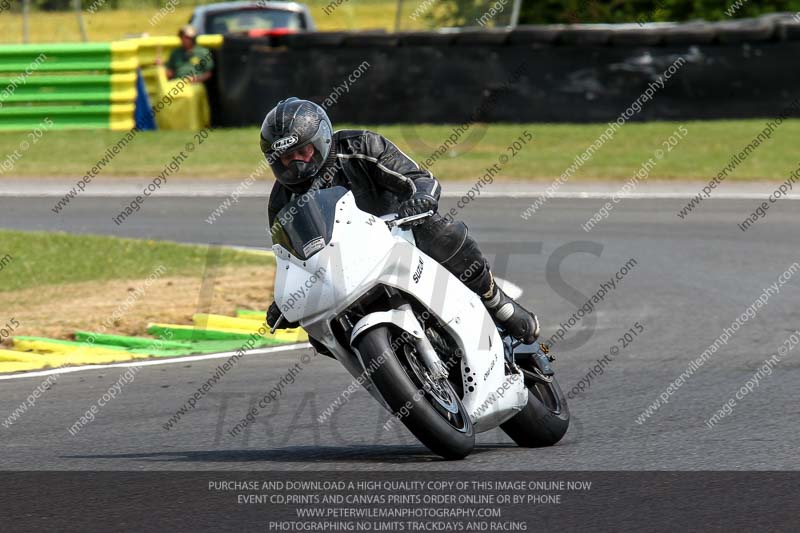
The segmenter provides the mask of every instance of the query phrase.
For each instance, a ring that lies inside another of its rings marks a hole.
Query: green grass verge
[[[124,239],[111,237],[74,235],[62,233],[25,232],[0,230],[0,257],[11,257],[0,273],[0,293],[32,287],[77,282],[146,278],[151,275],[158,277],[181,275],[202,275],[208,253],[207,247],[146,240]],[[253,265],[273,264],[274,260],[266,256],[224,249],[220,253],[218,266]],[[162,265],[165,269],[159,275],[157,271]]]
[[[651,171],[650,179],[683,179],[706,180],[715,175],[764,128],[765,119],[725,121],[629,123],[620,129],[573,177],[572,181],[601,179],[620,180],[629,178],[683,124],[689,132]],[[511,155],[507,148],[527,129],[534,139],[503,167],[501,178],[511,180],[539,179],[548,180],[558,177],[606,128],[607,124],[476,124],[469,129],[477,142],[470,142],[467,134],[430,168],[440,179],[475,180],[503,154]],[[123,133],[106,131],[49,131],[17,161],[14,168],[2,175],[80,177],[84,175]],[[246,178],[261,162],[257,128],[218,129],[191,154],[171,180],[186,177]],[[191,132],[161,131],[140,133],[99,176],[155,176],[194,138]],[[786,120],[729,178],[733,180],[783,180],[797,164],[795,141],[800,133],[800,120]],[[453,125],[388,125],[368,127],[387,136],[418,161],[423,161],[452,134]],[[25,132],[2,132],[0,136],[0,153],[11,153],[25,137]],[[360,126],[337,124],[339,128]]]

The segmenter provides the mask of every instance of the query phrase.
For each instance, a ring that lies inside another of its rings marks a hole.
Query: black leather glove
[[[412,197],[401,204],[398,210],[399,217],[403,218],[431,211],[437,212],[438,207],[438,203],[436,199],[425,193],[415,193]],[[423,223],[427,219],[423,218],[406,224],[410,226],[414,226]]]
[[[273,328],[278,319],[281,315],[281,311],[275,302],[273,301],[269,307],[266,317],[266,321],[269,327]],[[285,317],[281,324],[279,329],[287,329],[299,327],[299,322],[288,322]]]

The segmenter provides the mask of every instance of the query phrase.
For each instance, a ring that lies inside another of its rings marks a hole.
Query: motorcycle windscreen
[[[280,210],[271,229],[273,244],[279,244],[295,257],[304,260],[308,259],[328,244],[331,239],[336,216],[336,205],[339,199],[349,192],[346,188],[337,186],[327,189],[312,191],[296,197]]]

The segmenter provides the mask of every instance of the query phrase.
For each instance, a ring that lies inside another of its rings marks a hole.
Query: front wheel
[[[562,439],[569,426],[570,415],[566,400],[563,393],[554,376],[550,382],[537,378],[530,378],[530,373],[526,373],[525,382],[528,392],[528,401],[523,410],[506,422],[501,425],[501,429],[518,445],[522,447],[537,447],[552,446]]]
[[[419,358],[413,343],[408,338],[387,327],[376,327],[357,338],[355,346],[362,358],[365,368],[375,368],[370,378],[392,411],[415,436],[421,442],[432,451],[446,459],[463,459],[474,449],[475,437],[470,417],[449,381],[445,379],[433,380]]]

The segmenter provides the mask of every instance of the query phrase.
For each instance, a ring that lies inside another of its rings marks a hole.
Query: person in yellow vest
[[[181,47],[171,53],[166,65],[167,79],[183,78],[195,83],[201,83],[207,81],[211,76],[214,65],[210,50],[196,44],[197,31],[190,25],[185,25],[180,30],[178,34],[181,40]]]

